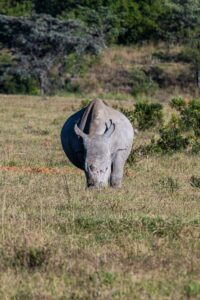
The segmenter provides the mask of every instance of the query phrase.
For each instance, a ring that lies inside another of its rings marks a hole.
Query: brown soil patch
[[[55,174],[82,174],[82,172],[81,171],[77,169],[73,169],[69,167],[62,168],[58,168],[40,167],[26,167],[8,166],[0,166],[0,172],[3,171],[7,171],[21,173],[19,172],[31,173],[35,173],[33,174],[39,173],[52,175]]]

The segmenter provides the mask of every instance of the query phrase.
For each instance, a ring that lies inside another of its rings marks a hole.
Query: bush
[[[115,109],[119,109],[129,120],[134,126],[135,121],[135,117],[134,112],[133,110],[126,109],[122,107],[118,108],[119,107],[114,107]]]
[[[160,88],[164,88],[168,87],[175,84],[174,83],[172,76],[166,72],[167,71],[158,65],[154,65],[156,66],[152,66],[147,70],[147,74],[151,77],[153,81],[157,83]]]
[[[0,87],[1,93],[12,94],[25,94],[38,95],[39,93],[39,85],[37,81],[34,77],[29,76],[29,77],[20,76],[19,74],[13,74],[5,73],[4,76],[1,76],[0,81]]]
[[[176,110],[180,112],[183,111],[184,107],[185,109],[186,103],[182,97],[180,96],[177,97],[175,97],[171,99],[170,104],[171,107],[176,109]]]
[[[200,135],[200,100],[191,100],[187,105],[186,103],[183,99],[182,97],[175,97],[177,98],[173,98],[170,103],[171,107],[176,109],[180,114],[180,127],[181,127],[183,131],[188,131],[193,130],[196,137],[199,137]]]
[[[140,69],[137,68],[133,68],[129,75],[130,77],[130,84],[132,87],[132,93],[133,95],[142,94],[151,94],[155,92],[158,87],[157,83],[153,81],[151,77],[146,75],[144,71]]]
[[[157,144],[158,150],[169,152],[177,151],[181,150],[186,149],[189,144],[189,138],[185,137],[181,134],[181,129],[177,127],[171,127],[165,126],[167,127],[164,127],[159,130],[160,136],[159,141],[158,139]]]
[[[119,109],[130,120],[134,127],[138,128],[141,130],[146,130],[157,126],[159,138],[152,138],[150,143],[144,146],[140,146],[132,151],[127,163],[132,164],[142,157],[157,153],[172,153],[176,151],[180,151],[188,148],[192,154],[200,154],[200,100],[192,100],[187,104],[182,97],[178,96],[173,98],[170,103],[171,107],[176,109],[179,114],[172,114],[171,118],[167,124],[163,127],[163,116],[162,105],[158,103],[139,102],[135,106],[135,110],[129,110],[122,108]]]
[[[163,108],[161,104],[157,103],[140,102],[135,105],[135,107],[134,116],[137,121],[138,127],[139,129],[144,130],[160,125],[163,123],[163,114],[162,110]]]
[[[200,154],[200,141],[199,140],[195,140],[195,142],[192,146],[192,150],[191,148],[192,151],[192,154]]]
[[[141,130],[145,130],[153,127],[162,125],[163,123],[163,114],[162,110],[163,108],[161,104],[157,103],[149,103],[146,101],[142,101],[135,104],[135,108],[134,110],[126,109],[122,107],[115,106],[114,108],[120,110],[129,120],[133,125],[133,126],[138,128]]]
[[[129,165],[132,165],[138,161],[142,158],[147,157],[152,154],[156,152],[157,151],[155,142],[153,139],[149,145],[140,146],[136,149],[132,150],[132,151],[128,158],[128,161],[127,161]]]
[[[191,129],[194,131],[195,135],[199,137],[200,135],[200,101],[198,100],[193,100],[189,102],[188,106],[186,106],[184,110],[182,110],[181,114],[181,118],[183,129],[187,131]]]
[[[66,79],[62,88],[65,91],[71,93],[79,93],[81,92],[79,84],[76,79],[77,78],[73,79],[74,78],[68,78],[70,79]]]
[[[171,53],[167,51],[163,52],[164,51],[157,51],[152,54],[153,58],[159,59],[160,61],[167,62],[176,62],[187,63],[191,63],[191,59],[186,51],[182,51],[178,53]]]

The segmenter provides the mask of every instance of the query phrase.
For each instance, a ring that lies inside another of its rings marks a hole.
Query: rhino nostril
[[[91,171],[94,171],[95,169],[96,168],[92,165],[89,166],[89,167]]]

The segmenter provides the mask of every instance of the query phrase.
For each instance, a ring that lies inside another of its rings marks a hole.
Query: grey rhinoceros
[[[124,167],[126,161],[131,151],[134,135],[134,131],[130,122],[122,113],[110,107],[104,102],[98,99],[92,101],[89,105],[72,115],[65,123],[61,132],[61,140],[64,151],[70,161],[77,167],[85,171],[87,182],[87,186],[97,188],[107,186],[120,187],[122,182]]]

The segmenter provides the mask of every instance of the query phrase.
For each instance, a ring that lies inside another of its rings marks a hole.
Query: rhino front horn
[[[87,133],[86,135],[77,125],[77,122],[74,127],[74,130],[76,134],[84,139],[88,138],[87,137]]]

